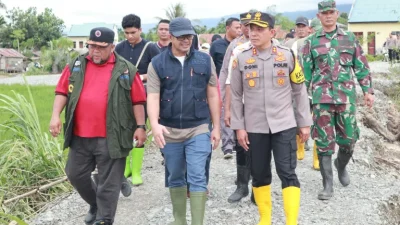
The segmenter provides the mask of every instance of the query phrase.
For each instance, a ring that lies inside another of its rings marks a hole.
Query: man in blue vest
[[[196,34],[189,20],[185,18],[175,18],[170,24],[171,43],[167,49],[154,58],[149,66],[147,87],[148,95],[147,109],[154,137],[157,144],[161,149],[165,157],[165,163],[169,173],[168,182],[173,208],[173,215],[175,220],[171,225],[186,225],[186,205],[187,183],[189,183],[191,213],[192,217],[192,225],[202,225],[204,217],[207,186],[206,173],[206,162],[211,150],[210,142],[216,150],[220,140],[220,103],[217,85],[217,77],[214,64],[210,56],[191,47],[193,39]],[[214,125],[211,135],[209,129],[210,116]],[[187,182],[184,176],[187,170]]]

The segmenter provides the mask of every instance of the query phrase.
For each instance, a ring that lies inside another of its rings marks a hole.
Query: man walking
[[[253,15],[249,12],[240,14],[240,18],[242,34],[241,36],[233,40],[228,47],[225,55],[219,77],[221,92],[222,96],[224,96],[223,100],[224,106],[224,113],[228,116],[224,117],[225,125],[228,129],[230,126],[230,108],[231,98],[230,85],[226,85],[226,81],[228,76],[229,66],[229,62],[233,53],[234,49],[240,46],[249,41],[249,30],[248,23]],[[250,178],[250,160],[246,151],[239,145],[234,133],[235,143],[236,156],[237,174],[236,183],[237,187],[234,193],[228,197],[228,203],[234,203],[239,201],[245,197],[249,194],[249,190],[248,185]]]
[[[215,64],[218,77],[220,76],[220,73],[224,59],[225,54],[229,45],[231,41],[238,37],[240,34],[241,29],[241,25],[239,19],[235,18],[229,18],[226,22],[226,30],[225,37],[212,42],[210,50],[210,54]],[[235,144],[234,132],[228,127],[226,127],[223,118],[221,118],[221,122],[222,142],[222,146],[221,150],[223,151],[225,159],[229,159],[233,157],[233,148]],[[223,107],[221,115],[224,115],[224,109]]]
[[[95,224],[109,225],[113,223],[123,176],[126,156],[133,147],[132,140],[136,139],[139,145],[143,144],[146,138],[145,131],[141,128],[144,124],[144,104],[146,100],[144,88],[136,69],[133,65],[118,55],[114,53],[114,32],[108,28],[100,27],[91,30],[88,43],[89,52],[78,57],[72,65],[65,67],[56,89],[56,94],[50,126],[50,132],[55,138],[61,131],[60,113],[66,106],[64,133],[65,137],[64,148],[70,148],[66,168],[66,173],[70,182],[84,200],[90,205],[90,210],[85,219],[85,224],[92,224],[96,220]],[[95,191],[91,184],[91,173],[95,168],[97,164],[99,180]]]
[[[171,225],[186,225],[186,204],[187,186],[185,172],[187,172],[187,181],[190,185],[190,201],[192,220],[192,225],[203,225],[207,187],[206,170],[206,161],[211,152],[210,142],[216,150],[220,139],[220,102],[217,85],[217,77],[211,57],[191,47],[195,32],[189,19],[179,17],[171,21],[170,25],[171,43],[167,50],[154,58],[149,66],[148,99],[148,112],[155,141],[162,150],[165,158],[165,164],[169,173],[168,182],[173,211],[174,221]],[[209,130],[210,114],[213,124],[211,135]]]
[[[231,123],[231,128],[236,131],[237,138],[241,146],[250,153],[252,182],[255,200],[259,210],[260,218],[259,225],[270,225],[272,212],[271,187],[272,176],[271,171],[271,159],[273,151],[277,173],[282,183],[283,204],[285,212],[287,225],[297,225],[297,220],[300,204],[300,185],[295,170],[297,164],[296,153],[296,133],[299,132],[302,142],[308,139],[310,127],[312,122],[306,88],[304,84],[304,77],[300,67],[291,51],[287,48],[273,43],[272,39],[275,32],[274,27],[275,21],[274,17],[266,13],[256,12],[250,22],[250,39],[251,45],[237,56],[234,60],[231,79],[232,103],[231,110],[232,114]],[[295,111],[292,104],[293,98],[298,103]]]
[[[160,52],[166,50],[170,42],[169,25],[170,21],[165,19],[163,19],[159,21],[157,28],[157,35],[159,39],[157,42],[157,46]]]
[[[331,0],[325,0],[318,3],[318,17],[321,22],[322,28],[312,35],[308,37],[302,50],[302,61],[306,82],[307,88],[311,87],[312,99],[312,107],[314,124],[312,130],[312,136],[315,141],[317,148],[321,174],[323,181],[323,190],[318,193],[318,199],[323,200],[329,200],[333,195],[333,185],[332,156],[335,151],[335,143],[339,144],[339,151],[334,164],[338,171],[339,182],[344,186],[350,185],[350,179],[346,167],[353,154],[355,144],[359,137],[359,130],[356,119],[356,91],[354,79],[352,74],[354,73],[361,87],[364,94],[364,99],[367,106],[372,107],[374,100],[371,75],[369,69],[368,63],[361,47],[354,34],[343,30],[336,25],[337,20],[339,16],[335,1]]]
[[[160,52],[155,44],[141,38],[142,29],[141,26],[141,18],[134,14],[129,14],[124,17],[121,24],[123,29],[126,40],[120,43],[116,46],[115,51],[129,62],[136,66],[142,80],[145,83],[147,79],[147,70],[152,58]],[[144,145],[139,145],[132,150],[127,158],[124,175],[126,178],[131,176],[133,186],[134,185],[141,185],[143,182],[141,175],[141,171],[143,162],[144,150],[145,150]],[[125,197],[131,195],[131,187],[125,178],[123,184],[121,191]],[[144,125],[142,129],[147,129]]]

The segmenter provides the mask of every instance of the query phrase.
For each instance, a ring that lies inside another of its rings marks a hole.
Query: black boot
[[[319,157],[320,170],[323,180],[323,185],[324,189],[318,193],[318,199],[321,200],[329,200],[333,195],[333,181],[332,162],[332,157],[331,155],[327,156],[320,156],[319,154],[318,159]]]
[[[109,220],[99,220],[95,222],[94,225],[112,225],[112,222]]]
[[[85,224],[90,225],[92,225],[94,222],[96,218],[97,210],[97,206],[90,206],[90,208],[84,220]]]
[[[121,187],[121,193],[122,193],[124,197],[129,197],[131,195],[132,191],[132,189],[130,183],[127,179],[128,178],[123,177],[123,179]]]
[[[341,184],[346,187],[347,186],[350,184],[350,180],[349,175],[346,169],[346,165],[347,165],[352,156],[352,154],[349,154],[342,151],[339,151],[337,157],[334,162],[334,164],[338,172],[338,177]]]
[[[244,197],[245,197],[249,194],[249,190],[248,185],[250,178],[250,169],[245,166],[239,166],[238,164],[237,169],[237,188],[233,194],[228,198],[228,202],[230,203],[234,203],[239,201]]]

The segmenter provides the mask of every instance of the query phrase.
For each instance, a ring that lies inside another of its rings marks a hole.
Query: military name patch
[[[283,68],[287,68],[288,66],[288,64],[286,63],[274,63],[274,69],[276,67]]]
[[[246,60],[247,65],[248,64],[251,64],[255,63],[256,60],[254,58],[250,58]]]
[[[254,69],[258,68],[258,65],[247,65],[249,66],[244,66],[244,69]]]

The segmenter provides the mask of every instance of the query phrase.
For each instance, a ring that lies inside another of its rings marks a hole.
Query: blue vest
[[[207,101],[207,88],[209,80],[211,76],[211,57],[205,53],[200,52],[192,48],[184,61],[184,67],[181,63],[171,52],[171,45],[167,49],[152,59],[152,64],[160,80],[160,124],[169,127],[182,129],[195,127],[204,124],[210,123],[210,113]]]

